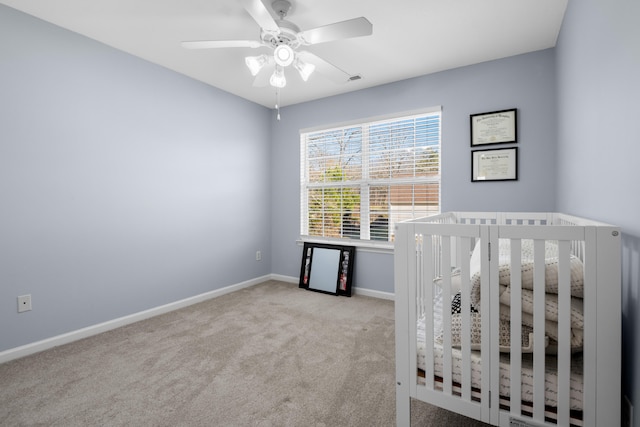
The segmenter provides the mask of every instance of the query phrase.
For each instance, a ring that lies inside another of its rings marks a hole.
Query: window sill
[[[337,239],[302,236],[295,242],[301,247],[305,242],[331,244],[349,246],[355,246],[358,251],[378,253],[383,253],[392,254],[394,250],[394,244],[391,242],[370,241],[355,239]]]

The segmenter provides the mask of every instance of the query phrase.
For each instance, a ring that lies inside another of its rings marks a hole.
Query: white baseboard
[[[299,282],[299,278],[297,277],[274,274],[271,274],[270,278],[272,279],[270,280],[275,280],[290,283],[298,284]]]
[[[391,293],[363,288],[357,286],[352,288],[352,289],[356,295],[360,295],[367,296],[375,298],[384,299],[394,301],[396,296],[392,293]]]
[[[0,363],[3,363],[92,336],[175,310],[214,298],[270,280],[276,280],[291,283],[298,283],[300,278],[289,276],[271,274],[243,282],[181,300],[126,316],[66,333],[39,341],[10,349],[0,352]],[[353,289],[355,294],[390,300],[394,300],[394,294],[362,288],[354,287]]]
[[[356,295],[360,295],[389,300],[394,300],[394,294],[392,293],[385,292],[373,290],[356,286],[351,289]],[[299,283],[299,278],[297,277],[288,276],[272,274],[270,279],[291,283]]]
[[[91,326],[80,329],[25,345],[0,352],[0,363],[3,363],[75,341],[105,332],[143,320],[182,308],[252,286],[262,283],[272,278],[270,274],[262,277],[257,278],[174,302]]]

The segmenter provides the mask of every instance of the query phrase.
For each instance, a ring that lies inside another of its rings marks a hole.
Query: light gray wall
[[[269,163],[271,115],[270,110],[0,5],[0,351],[269,274],[270,216],[271,193]],[[31,293],[34,310],[18,315],[16,296]],[[255,251],[264,250],[263,261],[255,262]]]
[[[558,81],[559,152],[558,169],[558,210],[613,223],[621,227],[623,232],[623,320],[623,391],[632,401],[636,410],[634,426],[640,426],[640,366],[640,298],[640,199],[638,187],[640,180],[640,133],[638,129],[640,90],[640,2],[628,0],[572,0],[567,11],[557,47]]]
[[[274,273],[297,277],[299,273],[301,247],[295,243],[299,236],[299,162],[300,154],[299,129],[440,105],[442,109],[442,210],[507,211],[553,211],[555,206],[556,158],[556,126],[555,61],[553,49],[537,52],[443,72],[285,108],[281,112],[282,119],[273,127],[272,148],[273,217],[272,252]],[[499,110],[509,108],[518,108],[519,181],[471,183],[469,121],[469,114]],[[393,293],[393,258],[391,254],[373,253],[359,250],[356,257],[355,286]]]

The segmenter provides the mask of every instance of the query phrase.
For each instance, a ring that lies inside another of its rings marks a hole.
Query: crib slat
[[[520,414],[521,410],[522,382],[521,384],[522,346],[522,295],[521,288],[522,284],[521,257],[521,240],[517,239],[510,240],[511,252],[511,276],[510,281],[511,297],[510,324],[511,328],[510,335],[511,342],[510,365],[510,408],[512,413]]]
[[[558,286],[559,290],[558,299],[558,339],[559,343],[558,356],[558,425],[569,425],[570,413],[570,383],[571,361],[571,309],[569,251],[570,249],[568,241],[560,241],[558,245],[559,252],[558,277]]]
[[[439,252],[437,249],[434,251],[434,243],[432,235],[421,235],[420,269],[421,267],[423,276],[422,289],[425,298],[422,303],[430,304],[434,299],[434,295],[433,291],[434,285],[432,278],[436,275],[434,263],[435,259],[434,252]],[[434,344],[433,333],[434,329],[433,312],[430,306],[425,309],[425,384],[428,389],[433,390],[434,386]]]
[[[443,236],[442,245],[443,293],[443,390],[448,395],[452,395],[452,370],[451,327],[450,329],[451,321],[451,237],[447,236]]]
[[[534,328],[534,346],[533,369],[533,418],[537,421],[544,422],[545,399],[546,386],[545,381],[545,299],[545,240],[534,240],[534,286],[534,314],[533,318]]]
[[[408,290],[409,304],[403,309],[407,310],[410,319],[416,318],[418,314],[418,305],[413,303],[413,299],[417,297],[420,287],[422,278],[420,272],[418,255],[420,250],[418,238],[414,227],[410,227],[412,232],[407,238],[406,244],[407,256],[409,257],[407,267],[411,267],[411,272],[408,283],[411,285]],[[417,325],[412,322],[409,326],[409,343],[408,341],[409,354],[414,354],[417,350],[418,340],[412,338],[417,336]],[[408,378],[398,378],[399,383],[405,382],[404,386],[400,390],[409,389],[409,393],[415,393],[416,385],[414,381],[410,381],[411,376]],[[417,369],[417,359],[409,357],[409,373]]]
[[[483,375],[487,368],[491,369],[490,373],[491,377],[490,390],[495,390],[491,395],[490,401],[491,413],[492,419],[499,419],[499,405],[500,375],[498,362],[500,357],[499,348],[499,340],[495,331],[498,331],[499,325],[499,294],[500,290],[498,286],[490,286],[490,277],[498,277],[498,272],[499,258],[498,254],[499,242],[499,233],[491,236],[489,250],[488,265],[484,265],[484,256],[483,259],[481,285],[483,295],[481,299],[483,321],[485,317],[484,313],[490,313],[490,331],[494,331],[490,337],[490,350],[488,353],[483,349],[483,356],[489,354],[490,360],[497,361],[490,364],[483,363]],[[483,334],[483,344],[486,339],[485,334]],[[485,298],[488,294],[489,298]]]
[[[471,330],[470,326],[471,322],[470,291],[470,271],[469,262],[471,250],[470,238],[460,237],[458,259],[461,259],[460,269],[461,287],[460,285],[461,303],[461,316],[462,320],[461,341],[462,347],[461,351],[462,357],[462,396],[463,400],[470,400],[471,398],[471,336]]]

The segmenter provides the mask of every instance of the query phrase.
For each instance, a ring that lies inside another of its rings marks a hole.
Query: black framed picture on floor
[[[352,287],[354,262],[355,256],[355,246],[350,246],[305,242],[303,246],[303,250],[301,263],[299,287],[313,291],[335,295],[350,296]]]

